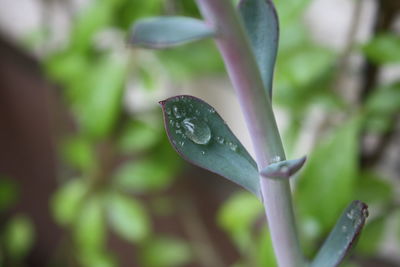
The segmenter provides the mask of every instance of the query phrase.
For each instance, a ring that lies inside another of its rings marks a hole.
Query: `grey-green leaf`
[[[304,164],[306,160],[306,159],[305,155],[304,157],[298,159],[281,161],[279,162],[273,163],[269,165],[260,172],[260,173],[263,177],[270,178],[289,178],[293,175],[298,171],[299,171]]]
[[[279,23],[277,14],[274,5],[271,0],[241,0],[238,7],[244,23],[244,25],[248,34],[250,41],[261,75],[264,85],[266,91],[272,96],[272,86],[274,67],[276,59],[279,37]]]
[[[129,39],[129,43],[137,46],[154,49],[159,49],[171,47],[206,38],[214,36],[215,32],[212,28],[200,20],[188,17],[174,17],[160,16],[162,17],[146,18],[148,19],[139,20],[134,26],[132,34]]]
[[[200,99],[190,96],[183,95],[170,98],[160,102],[163,108],[165,127],[170,141],[177,152],[186,160],[196,165],[209,170],[222,176],[242,186],[259,197],[261,197],[258,171],[256,163],[216,111],[209,105]]]
[[[354,244],[362,229],[368,216],[368,208],[366,204],[360,201],[353,201],[346,209],[322,246],[310,267],[331,267],[338,266],[345,257]]]

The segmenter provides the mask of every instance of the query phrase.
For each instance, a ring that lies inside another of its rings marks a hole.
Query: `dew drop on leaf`
[[[181,118],[185,115],[183,110],[182,110],[176,106],[174,105],[172,109],[173,109],[173,113],[175,117],[175,118],[179,119]]]
[[[190,140],[197,144],[205,145],[206,144],[210,141],[211,137],[211,131],[208,125],[204,122],[196,118],[187,118],[182,121],[182,127],[184,128],[185,134]]]
[[[345,215],[349,218],[347,219],[353,220],[354,218],[354,214],[355,216],[354,211],[353,209],[351,210]]]
[[[228,143],[230,149],[233,151],[236,151],[238,147],[238,145],[234,143],[230,142],[229,141],[229,145]]]
[[[219,144],[224,144],[225,143],[225,139],[223,137],[219,136],[218,137],[217,135],[216,140]]]

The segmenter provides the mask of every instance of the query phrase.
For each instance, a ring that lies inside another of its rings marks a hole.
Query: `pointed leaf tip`
[[[275,163],[269,165],[260,172],[261,175],[266,178],[289,178],[293,175],[300,170],[306,161],[307,157],[305,156],[303,157],[298,159],[292,160],[288,160],[282,161]]]
[[[214,30],[204,22],[200,20],[188,17],[180,17],[178,16],[174,17],[162,16],[160,17],[149,18],[140,20],[135,24],[129,39],[129,44],[141,47],[153,49],[160,49],[167,48],[214,36],[215,34]]]
[[[271,0],[241,0],[239,4],[238,8],[243,20],[246,31],[248,35],[253,52],[258,65],[263,83],[266,91],[271,98],[272,95],[272,86],[274,69],[278,47],[279,37],[279,22],[277,13],[274,5]]]
[[[356,200],[349,205],[343,213],[321,248],[311,265],[311,267],[334,267],[339,265],[347,255],[359,236],[369,214],[368,211],[368,206],[363,202]]]
[[[192,96],[183,95],[173,97],[165,100],[162,106],[164,118],[165,127],[169,140],[176,151],[186,160],[198,166],[218,174],[240,185],[261,199],[261,194],[258,171],[256,163],[213,107],[201,100]]]

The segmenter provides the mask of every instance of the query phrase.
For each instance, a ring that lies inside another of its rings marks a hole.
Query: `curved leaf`
[[[248,34],[253,51],[259,68],[264,85],[270,96],[272,96],[272,83],[275,63],[276,59],[279,37],[279,23],[277,14],[274,5],[271,0],[241,0],[238,7]]]
[[[353,201],[346,209],[324,243],[311,265],[311,267],[331,267],[338,266],[340,263],[348,253],[351,248],[354,244],[362,229],[368,216],[368,206],[364,203],[360,201]]]
[[[242,186],[259,197],[261,196],[257,166],[255,162],[243,146],[216,111],[209,105],[200,99],[190,96],[176,96],[160,102],[163,108],[165,127],[170,141],[177,152],[188,161],[196,165],[216,173]]]
[[[163,16],[151,18],[141,20],[135,24],[132,34],[128,43],[138,46],[155,49],[159,49],[171,47],[214,36],[214,30],[202,21],[200,20],[188,17],[172,17]]]
[[[306,160],[306,159],[305,155],[304,157],[298,159],[292,160],[287,160],[274,163],[273,163],[269,165],[260,172],[260,173],[263,177],[270,178],[289,178],[293,175],[298,171],[299,171],[304,164]]]

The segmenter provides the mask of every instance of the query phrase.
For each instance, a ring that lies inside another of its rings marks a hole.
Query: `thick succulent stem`
[[[216,42],[224,60],[230,78],[238,96],[252,140],[259,169],[264,169],[268,164],[285,159],[284,151],[268,95],[266,95],[258,68],[243,26],[231,0],[196,0],[201,11],[207,22],[216,28],[217,34]],[[279,266],[284,267],[304,266],[303,257],[299,246],[295,221],[292,204],[290,185],[287,179],[268,179],[260,177],[263,199],[275,252]]]

